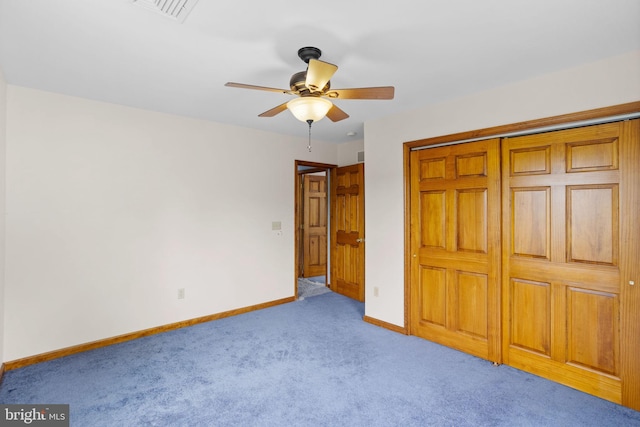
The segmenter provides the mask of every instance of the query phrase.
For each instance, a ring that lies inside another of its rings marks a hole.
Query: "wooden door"
[[[303,254],[303,277],[309,277],[322,276],[326,275],[327,261],[327,201],[326,176],[314,175],[304,175],[303,182],[303,205],[302,238]]]
[[[357,300],[364,302],[364,255],[364,163],[337,168],[332,170],[331,181],[331,206],[331,232],[332,240],[331,263],[331,290]]]
[[[503,143],[503,303],[504,321],[503,354],[505,363],[600,397],[640,410],[640,253],[639,191],[640,144],[637,120],[507,139]]]
[[[500,362],[500,160],[499,139],[414,151],[410,158],[411,182],[411,230],[410,333],[495,362]]]

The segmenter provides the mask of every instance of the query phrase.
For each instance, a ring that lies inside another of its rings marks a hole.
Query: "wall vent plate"
[[[186,17],[196,4],[198,0],[132,0],[134,4],[136,4],[144,8],[158,13],[168,18],[173,19],[179,22],[183,22],[186,18]]]

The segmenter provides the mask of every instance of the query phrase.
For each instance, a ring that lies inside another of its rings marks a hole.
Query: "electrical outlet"
[[[379,295],[379,289],[378,287],[374,287],[373,290],[373,295],[374,297],[378,297]]]
[[[179,288],[178,291],[178,299],[184,299],[185,297],[185,289],[183,288]]]

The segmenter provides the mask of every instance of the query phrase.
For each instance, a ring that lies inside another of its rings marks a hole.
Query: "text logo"
[[[69,427],[69,404],[0,404],[0,427],[30,426],[45,427]]]

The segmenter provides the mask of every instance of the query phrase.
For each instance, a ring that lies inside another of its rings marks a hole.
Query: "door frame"
[[[423,139],[405,142],[403,146],[403,166],[405,213],[404,226],[404,328],[409,335],[413,335],[410,325],[411,291],[411,197],[411,170],[410,163],[411,151],[418,149],[424,149],[501,137],[538,133],[553,130],[557,130],[628,119],[640,116],[640,101],[572,113],[498,126]]]
[[[329,193],[330,189],[330,178],[331,172],[338,165],[299,160],[294,160],[294,172],[295,176],[294,181],[294,243],[294,295],[296,299],[298,298],[297,281],[301,274],[300,267],[301,247],[300,243],[301,235],[300,231],[302,210],[301,205],[305,201],[301,199],[300,189],[302,184],[302,176],[310,173],[325,172],[327,181],[327,218],[329,219],[331,210]],[[330,278],[329,271],[331,240],[330,232],[328,226],[327,247],[327,262],[326,285],[330,287]],[[300,169],[303,166],[304,170]]]

